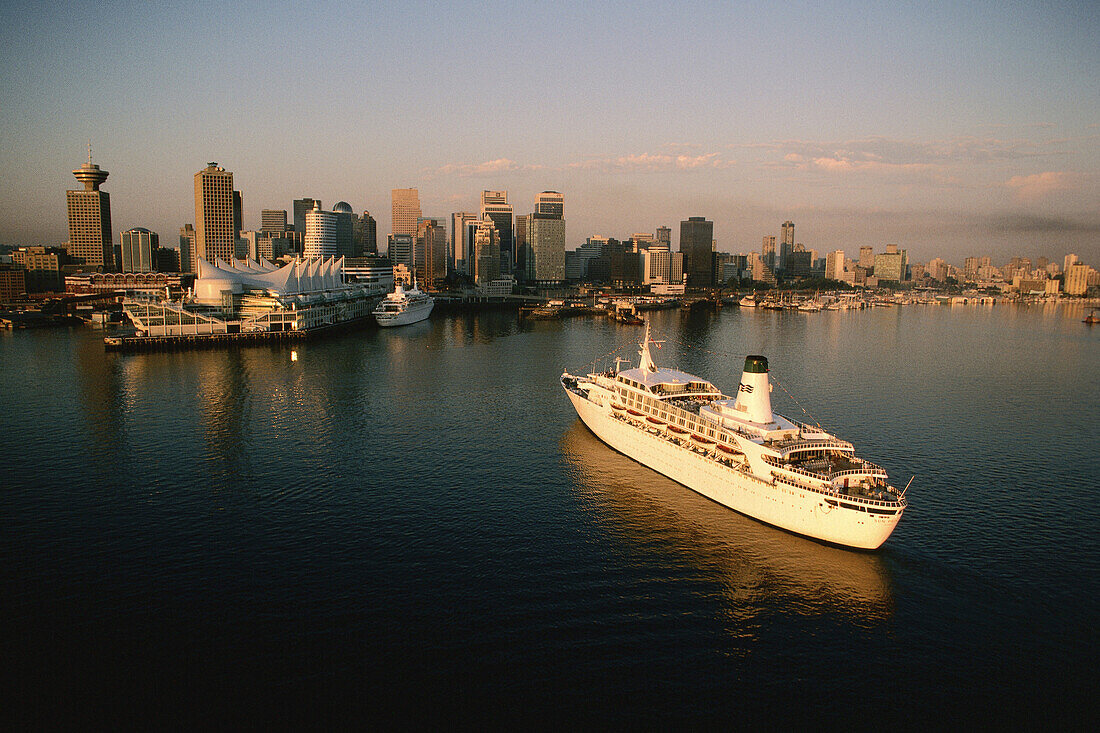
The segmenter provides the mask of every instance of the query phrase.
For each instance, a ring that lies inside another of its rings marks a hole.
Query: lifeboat
[[[665,425],[665,423],[660,420],[657,419],[652,417],[646,417],[647,421],[655,425]]]
[[[673,432],[681,434],[687,433],[687,431],[675,425],[669,424],[668,426]]]
[[[697,434],[692,434],[692,439],[701,444],[707,445],[715,442],[704,437]]]
[[[616,410],[621,411],[625,409],[627,409],[623,406],[613,402],[609,403],[613,409]]]
[[[641,416],[644,414],[640,412],[633,409],[627,409],[627,411],[630,415],[637,416]]]
[[[719,443],[717,446],[719,450],[720,450],[728,454],[733,454],[735,453],[734,449],[728,446]]]

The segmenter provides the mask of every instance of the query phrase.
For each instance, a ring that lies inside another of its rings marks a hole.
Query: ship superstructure
[[[748,355],[735,398],[725,395],[715,385],[695,375],[657,366],[651,355],[648,323],[638,367],[576,376],[564,372],[560,380],[582,421],[605,443],[637,461],[734,510],[780,528],[839,545],[865,549],[877,549],[890,535],[907,505],[904,493],[889,485],[885,469],[856,456],[854,446],[815,426],[793,421],[772,411],[767,358],[759,355]]]
[[[428,318],[434,306],[434,298],[419,290],[415,283],[410,290],[405,290],[403,286],[399,284],[395,286],[394,292],[389,294],[378,304],[373,313],[378,324],[385,327],[412,324]]]

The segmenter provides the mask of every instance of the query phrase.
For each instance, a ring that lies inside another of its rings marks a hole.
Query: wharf
[[[305,330],[269,331],[180,335],[176,336],[116,336],[104,338],[105,350],[126,353],[157,351],[169,351],[258,345],[269,343],[306,341],[324,335],[367,327],[375,322],[373,316],[361,318]]]

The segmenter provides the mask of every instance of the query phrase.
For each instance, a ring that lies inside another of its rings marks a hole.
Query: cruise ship
[[[378,324],[383,327],[407,325],[421,321],[428,318],[434,306],[434,299],[418,289],[414,281],[412,289],[407,291],[399,284],[395,286],[394,292],[387,295],[372,312]]]
[[[854,445],[812,425],[795,422],[772,411],[768,362],[763,355],[747,355],[736,397],[725,396],[714,384],[694,375],[655,365],[650,348],[650,330],[647,323],[637,368],[615,369],[581,376],[563,372],[560,381],[581,420],[595,435],[612,448],[716,502],[755,519],[798,534],[845,547],[872,550],[881,546],[892,533],[907,505],[904,491],[889,485],[886,470],[855,455]]]

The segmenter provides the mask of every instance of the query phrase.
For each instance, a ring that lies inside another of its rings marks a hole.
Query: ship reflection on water
[[[686,562],[710,581],[720,584],[732,619],[749,621],[773,608],[801,615],[841,614],[858,623],[876,623],[888,620],[894,609],[891,573],[881,555],[836,548],[776,529],[734,512],[641,465],[603,444],[578,419],[565,431],[560,442],[567,468],[582,494],[580,500],[596,522],[610,534],[630,544],[632,552],[658,553],[676,556],[675,563]]]

